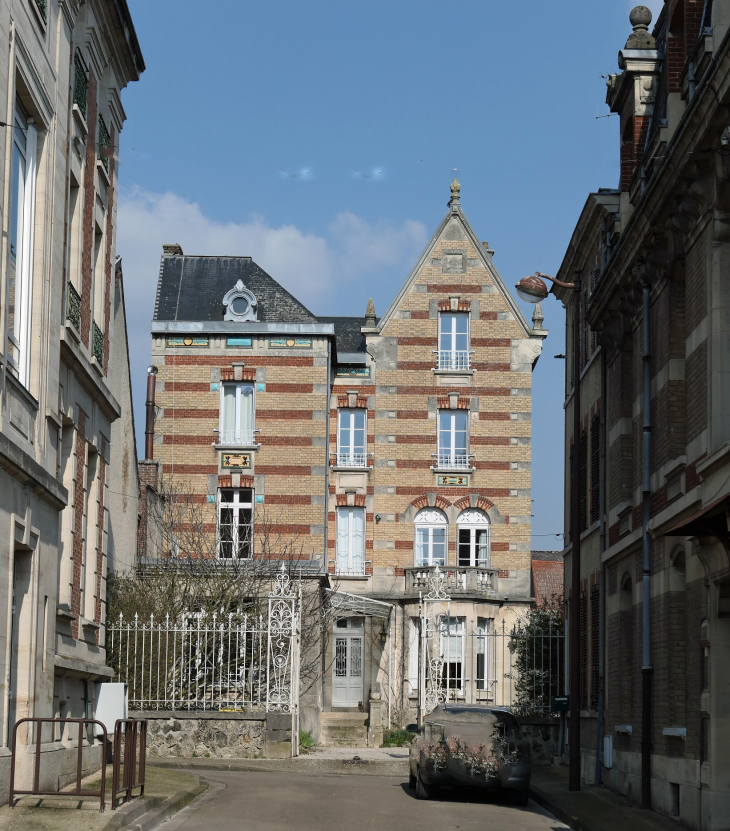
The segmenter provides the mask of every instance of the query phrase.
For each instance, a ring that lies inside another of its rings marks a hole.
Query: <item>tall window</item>
[[[338,574],[363,575],[365,562],[364,553],[364,534],[365,512],[364,508],[358,507],[339,507],[337,511],[337,520],[338,526],[336,568]]]
[[[29,382],[29,366],[32,290],[32,264],[35,198],[37,131],[18,99],[15,107],[13,137],[10,232],[8,266],[8,363],[11,371],[26,387]]]
[[[469,339],[469,315],[465,313],[444,313],[439,314],[439,369],[462,370],[468,370],[470,366]]]
[[[476,689],[490,691],[493,672],[490,672],[491,665],[492,651],[490,648],[491,640],[490,636],[491,630],[491,623],[490,619],[482,618],[478,618],[477,623],[476,674]]]
[[[244,383],[223,383],[221,390],[221,413],[219,435],[220,444],[243,444],[248,445],[254,443],[254,388],[252,384]]]
[[[350,410],[342,409],[338,410],[338,465],[344,467],[365,467],[367,463],[366,442],[366,409],[359,408]]]
[[[218,510],[217,549],[218,557],[222,559],[243,559],[251,557],[252,549],[253,523],[253,491],[249,489],[220,489],[219,494]]]
[[[446,559],[448,532],[448,522],[446,516],[440,511],[436,509],[424,509],[418,513],[415,519],[415,566],[426,566],[445,565]]]
[[[464,510],[457,519],[458,539],[458,566],[473,566],[488,567],[490,563],[490,525],[488,516],[481,510]]]
[[[463,691],[464,674],[463,670],[464,660],[464,636],[465,622],[464,618],[458,618],[446,617],[441,620],[441,646],[443,658],[442,681],[442,686],[448,690]]]
[[[438,468],[465,469],[469,467],[468,444],[468,410],[440,410],[438,422]]]

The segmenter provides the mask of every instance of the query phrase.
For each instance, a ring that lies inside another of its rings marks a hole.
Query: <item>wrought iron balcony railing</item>
[[[337,457],[337,467],[350,467],[354,468],[367,467],[367,454],[361,453],[338,452]]]
[[[473,454],[464,454],[460,453],[452,454],[446,454],[438,453],[433,455],[436,459],[436,467],[440,469],[457,470],[470,470],[470,459]]]
[[[104,339],[103,332],[95,322],[93,323],[92,338],[92,355],[103,368],[104,360]]]
[[[217,430],[213,431],[217,434],[217,440],[216,444],[223,445],[234,445],[251,446],[256,444],[258,430],[237,430]]]
[[[81,298],[73,284],[69,282],[68,287],[67,308],[67,312],[66,316],[78,333],[80,333],[81,313]]]
[[[98,150],[98,156],[108,175],[110,167],[109,161],[111,154],[111,138],[102,115],[100,114],[98,119],[99,125]]]
[[[47,23],[47,4],[48,6],[47,0],[35,0],[36,6],[44,22]]]
[[[335,564],[335,573],[342,576],[359,577],[365,576],[365,562],[356,562],[351,563],[336,561]]]
[[[465,351],[439,350],[438,355],[438,368],[442,370],[453,370],[457,371],[470,369],[470,351]]]
[[[460,594],[488,596],[496,595],[498,587],[498,570],[479,566],[473,567],[455,566],[440,566],[441,571],[445,574],[445,590],[452,595]],[[429,578],[436,566],[405,567],[406,593],[426,592],[430,589]]]
[[[79,50],[77,49],[74,56],[74,80],[73,103],[77,105],[85,120],[87,115],[88,79],[86,66]]]

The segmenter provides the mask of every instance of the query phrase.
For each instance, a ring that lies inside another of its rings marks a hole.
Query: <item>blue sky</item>
[[[460,178],[463,209],[477,233],[496,250],[495,263],[508,285],[534,270],[556,273],[588,191],[618,184],[617,118],[595,118],[606,113],[604,74],[617,71],[616,56],[630,32],[629,3],[525,0],[515,3],[469,0],[454,3],[390,0],[245,3],[219,0],[201,15],[199,1],[128,0],[148,70],[122,96],[128,120],[121,135],[118,252],[123,258],[138,443],[143,439],[145,370],[150,354],[149,328],[162,243],[179,242],[187,254],[249,254],[317,314],[363,314],[369,296],[383,313],[445,211],[451,178]],[[564,310],[553,297],[543,305],[549,336],[534,375],[533,476],[533,549],[563,547],[553,534],[562,530],[563,362],[552,357],[564,351]],[[662,3],[649,3],[656,14]]]

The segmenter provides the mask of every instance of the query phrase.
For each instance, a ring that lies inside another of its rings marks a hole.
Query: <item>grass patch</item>
[[[396,729],[394,730],[386,731],[383,736],[383,747],[402,747],[410,745],[416,734],[405,729]]]
[[[316,744],[311,735],[311,731],[306,731],[299,729],[299,747],[300,753],[305,754],[309,752]]]

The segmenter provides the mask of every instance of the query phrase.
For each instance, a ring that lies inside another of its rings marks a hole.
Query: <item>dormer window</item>
[[[227,307],[224,317],[224,321],[253,321],[257,320],[257,300],[254,294],[244,286],[240,279],[234,288],[227,292],[223,299],[223,305]]]

